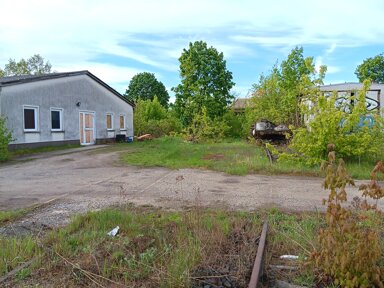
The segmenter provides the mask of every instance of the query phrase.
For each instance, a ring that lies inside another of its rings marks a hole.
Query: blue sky
[[[88,70],[123,94],[133,75],[142,72],[152,72],[169,90],[180,82],[178,70],[179,65],[178,58],[190,42],[201,40],[223,53],[236,84],[232,91],[239,97],[244,97],[263,72],[267,74],[275,63],[284,59],[295,46],[303,46],[305,56],[313,56],[317,66],[324,64],[328,66],[325,83],[333,83],[357,81],[354,72],[357,65],[367,58],[384,52],[384,0],[347,1],[273,0],[267,1],[227,0],[157,0],[114,0],[106,1],[75,0],[35,1],[0,0],[2,15],[0,19],[0,67],[4,66],[10,58],[26,58],[38,53],[51,62],[55,71]]]

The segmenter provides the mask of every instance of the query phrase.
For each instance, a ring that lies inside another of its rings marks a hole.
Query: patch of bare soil
[[[224,158],[226,156],[223,154],[208,154],[204,156],[203,159],[204,160],[219,160]]]

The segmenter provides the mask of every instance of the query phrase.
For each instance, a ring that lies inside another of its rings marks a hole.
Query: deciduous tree
[[[185,126],[189,125],[196,114],[201,114],[205,106],[207,116],[211,119],[223,116],[226,110],[227,106],[234,97],[231,95],[230,90],[235,84],[232,80],[232,73],[227,70],[226,64],[223,53],[219,53],[214,47],[208,47],[206,42],[201,41],[197,41],[189,44],[189,49],[184,49],[180,58],[179,57],[180,68],[181,83],[172,89],[176,93],[175,110]]]
[[[300,112],[300,106],[303,101],[308,95],[313,94],[316,85],[321,84],[327,68],[323,65],[317,73],[312,57],[303,58],[303,48],[296,47],[291,52],[286,59],[279,65],[276,63],[269,75],[262,75],[258,83],[253,86],[253,96],[251,100],[251,106],[247,108],[246,113],[249,124],[259,119],[264,118],[274,122],[297,126],[301,126],[303,122],[302,116]]]
[[[384,54],[380,54],[374,57],[365,59],[362,64],[358,65],[355,71],[355,73],[360,82],[362,82],[367,79],[373,82],[378,83],[384,83]]]
[[[52,66],[49,61],[45,61],[43,57],[38,54],[36,54],[31,57],[27,59],[22,58],[17,63],[15,59],[9,59],[9,62],[5,65],[4,70],[0,69],[0,77],[8,76],[21,75],[39,75],[49,73],[51,73]]]
[[[163,107],[168,107],[169,95],[163,83],[157,80],[153,73],[146,72],[142,72],[135,75],[131,80],[128,87],[125,92],[124,96],[130,100],[136,102],[140,99],[143,100],[154,100],[154,97],[157,96],[158,101]]]

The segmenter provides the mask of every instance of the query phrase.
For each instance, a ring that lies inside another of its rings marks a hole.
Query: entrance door
[[[85,112],[80,112],[80,126],[79,124],[80,130],[80,144],[83,145],[90,145],[95,144],[95,113],[93,112],[83,111]]]

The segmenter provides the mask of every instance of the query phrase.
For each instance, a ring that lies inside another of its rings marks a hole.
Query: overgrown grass
[[[236,175],[244,175],[252,173],[281,174],[288,174],[312,176],[321,176],[320,167],[310,167],[306,166],[302,163],[296,163],[278,162],[270,164],[263,149],[257,145],[238,140],[229,141],[218,143],[192,143],[184,141],[180,138],[168,137],[151,140],[153,141],[137,142],[126,145],[126,153],[123,154],[123,161],[128,164],[148,167],[153,166],[160,166],[173,169],[188,168],[204,168]],[[353,177],[359,179],[365,179],[369,178],[369,172],[373,167],[373,163],[364,163],[359,164],[357,163],[347,163],[347,168]]]
[[[80,144],[65,144],[67,145],[53,146],[49,146],[33,148],[19,149],[11,151],[10,152],[10,157],[11,159],[19,156],[30,155],[34,154],[41,153],[56,151],[77,148],[81,147]]]
[[[324,225],[325,221],[324,216],[319,213],[284,213],[276,209],[271,209],[268,214],[268,220],[270,225],[267,258],[267,265],[284,265],[297,267],[300,269],[290,271],[288,270],[280,272],[282,277],[286,280],[297,285],[303,285],[306,287],[314,287],[316,276],[313,267],[307,264],[307,259],[311,256],[311,252],[317,247],[317,235],[320,228]],[[282,255],[295,255],[300,257],[298,261],[289,261],[278,259]]]
[[[261,221],[259,217],[250,213],[236,213],[194,210],[185,212],[162,212],[158,210],[130,209],[115,210],[110,209],[100,212],[90,212],[85,215],[76,217],[69,226],[49,234],[44,244],[48,249],[46,263],[56,263],[44,266],[45,271],[54,271],[61,270],[65,275],[76,269],[77,275],[70,280],[73,285],[86,285],[92,282],[92,275],[98,275],[93,280],[99,283],[112,284],[106,278],[133,287],[183,287],[191,284],[193,271],[200,265],[210,265],[210,258],[217,259],[221,253],[222,245],[229,246],[234,239],[230,237],[239,230],[255,241],[261,230]],[[255,252],[254,242],[250,242],[247,247],[244,242],[237,245],[245,247],[245,251],[238,250],[239,257],[249,257],[250,249]],[[118,225],[120,229],[119,235],[115,237],[107,237],[107,232]],[[68,268],[63,266],[63,258],[66,264],[71,263]],[[242,281],[246,281],[247,270]],[[248,264],[253,262],[252,256]]]
[[[23,263],[33,258],[38,257],[38,255],[41,255],[41,251],[38,246],[35,238],[31,236],[20,238],[13,237],[9,238],[0,236],[0,276],[1,276],[11,271],[18,266]]]
[[[119,208],[88,213],[74,218],[67,227],[55,230],[40,239],[30,237],[20,238],[0,238],[0,277],[20,264],[32,258],[38,259],[34,265],[16,274],[16,281],[27,281],[28,285],[59,286],[81,286],[98,285],[109,286],[118,283],[131,287],[188,287],[202,283],[198,275],[205,268],[209,268],[237,279],[239,287],[247,286],[257,247],[256,240],[260,234],[263,221],[268,219],[269,225],[266,260],[267,275],[272,275],[271,265],[281,265],[296,266],[298,270],[279,273],[279,277],[296,284],[312,287],[319,281],[316,268],[308,264],[308,259],[317,245],[318,230],[325,224],[324,215],[319,213],[287,213],[274,208],[257,212],[235,212],[195,208],[188,211],[169,212],[150,208],[137,208],[127,206]],[[374,213],[362,212],[364,216],[364,225],[372,229],[384,229],[384,220],[376,217]],[[284,254],[299,255],[299,261],[281,261],[279,256]],[[119,235],[113,237],[107,236],[107,232],[116,226],[120,227]]]
[[[283,270],[279,272],[280,277],[294,284],[309,287],[318,287],[320,281],[327,281],[319,287],[338,287],[337,285],[333,285],[331,279],[326,277],[323,280],[321,272],[310,260],[313,251],[319,248],[318,235],[320,229],[326,227],[325,215],[321,213],[284,213],[275,208],[268,211],[268,219],[270,226],[268,237],[268,250],[266,260],[267,265],[284,265],[299,268],[296,270]],[[351,208],[359,224],[363,227],[374,231],[378,231],[379,234],[384,232],[384,219],[381,213],[377,213],[360,209]],[[278,257],[282,255],[295,255],[299,256],[299,261],[282,260]],[[381,243],[382,251],[384,251],[384,237],[381,237]],[[379,263],[380,267],[384,267],[384,255],[382,255],[382,261]]]

